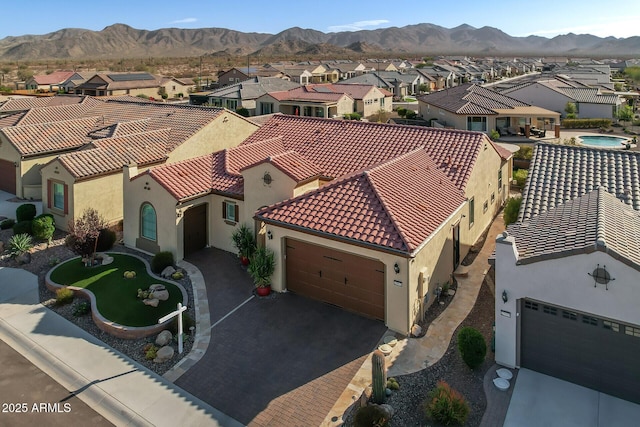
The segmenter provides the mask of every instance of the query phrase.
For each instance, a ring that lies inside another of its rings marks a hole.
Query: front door
[[[460,230],[459,223],[453,227],[453,264],[454,270],[459,266],[460,262],[460,243],[459,234]]]

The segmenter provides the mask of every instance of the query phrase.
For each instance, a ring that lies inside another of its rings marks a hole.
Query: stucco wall
[[[292,238],[346,252],[381,261],[385,264],[385,325],[391,329],[402,334],[408,334],[411,324],[408,311],[408,291],[410,286],[408,282],[408,271],[406,258],[320,237],[267,224],[267,231],[272,231],[273,239],[266,239],[266,247],[274,251],[276,262],[275,272],[272,278],[272,289],[279,292],[285,290],[286,278],[285,260],[284,256],[286,252],[285,243],[285,238]],[[397,261],[400,267],[400,274],[395,274],[394,265]],[[394,280],[398,282],[401,286],[394,285]]]
[[[536,83],[510,92],[506,95],[532,105],[553,111],[559,112],[564,116],[564,112],[567,102],[572,101],[568,96],[561,94],[542,85]]]
[[[80,217],[87,208],[94,208],[110,224],[117,222],[123,218],[123,196],[122,173],[118,173],[110,175],[104,176],[98,178],[76,182],[73,186],[73,209],[69,211],[75,218]]]
[[[67,170],[55,161],[42,168],[42,201],[43,213],[49,213],[53,214],[57,228],[68,232],[68,221],[73,218],[74,208],[73,184],[74,180]],[[57,181],[67,185],[67,203],[68,211],[66,216],[63,211],[54,208],[49,208],[48,191],[48,180]]]
[[[515,246],[511,246],[514,238],[510,236],[503,241],[499,238],[496,244],[496,279],[495,292],[496,344],[496,363],[515,368],[519,364],[518,332],[518,300],[528,298],[592,314],[597,316],[634,324],[640,324],[640,312],[637,308],[638,294],[638,271],[600,251],[516,266]],[[594,287],[594,279],[587,274],[592,272],[599,265],[606,265],[607,270],[615,280],[609,283],[608,291],[603,284]],[[508,301],[504,303],[501,297],[503,290],[507,291]],[[510,317],[501,316],[501,310],[510,313]]]
[[[578,117],[583,119],[590,118],[607,118],[611,119],[615,118],[614,111],[614,106],[607,104],[595,104],[579,103],[579,111],[577,115]]]
[[[170,153],[167,163],[172,163],[186,159],[212,153],[223,149],[237,146],[254,132],[258,126],[234,114],[225,111],[221,116],[217,118],[202,129]]]
[[[291,198],[296,184],[294,180],[289,177],[270,163],[263,163],[242,172],[244,180],[244,204],[245,208],[240,213],[241,220],[249,225],[253,228],[253,218],[256,211],[260,208],[266,206]],[[270,184],[265,184],[263,179],[265,172],[270,174],[272,181]]]

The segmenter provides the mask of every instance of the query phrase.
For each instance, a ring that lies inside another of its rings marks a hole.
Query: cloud
[[[359,21],[352,23],[339,25],[329,26],[328,29],[329,32],[354,31],[359,31],[365,29],[368,27],[376,27],[390,22],[389,20],[381,19],[379,20],[371,20]]]
[[[169,22],[172,24],[177,24],[192,23],[197,21],[197,18],[186,18],[182,19],[176,20]]]

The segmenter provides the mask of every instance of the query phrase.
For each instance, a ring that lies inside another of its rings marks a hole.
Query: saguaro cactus
[[[372,357],[372,379],[373,397],[373,401],[378,404],[383,404],[386,397],[386,386],[387,382],[386,373],[386,363],[384,354],[379,350],[374,350]]]

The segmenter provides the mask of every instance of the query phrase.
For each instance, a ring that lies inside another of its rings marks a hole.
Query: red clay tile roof
[[[322,174],[322,170],[316,165],[306,159],[294,151],[288,151],[283,153],[271,156],[257,163],[245,167],[244,170],[259,164],[265,163],[269,163],[276,167],[298,183],[314,177],[320,177]]]
[[[75,71],[58,71],[49,74],[41,75],[34,75],[33,78],[38,85],[57,85],[62,83],[75,74]]]
[[[339,91],[331,89],[333,85],[308,85],[295,88],[285,92],[276,92],[277,99],[281,101],[285,100],[288,101],[296,100],[303,101],[326,102],[336,102],[346,95],[345,90]]]
[[[23,126],[5,127],[0,130],[22,156],[33,156],[42,154],[74,149],[78,148],[86,144],[90,141],[87,135],[91,129],[93,129],[98,119],[97,117],[89,117],[74,120],[60,121]]]
[[[169,138],[170,129],[163,129],[154,131],[95,141],[91,144],[96,148],[64,154],[58,157],[59,162],[77,179],[87,178],[121,171],[123,166],[132,163],[136,163],[142,166],[166,160],[167,154],[166,145]]]
[[[66,95],[62,96],[38,97],[12,98],[0,105],[0,111],[24,111],[32,108],[62,105],[78,104],[83,102],[86,97],[84,96],[71,96]]]
[[[435,162],[459,188],[464,189],[478,154],[487,138],[481,133],[457,130],[339,120],[283,115],[274,115],[271,119],[242,143],[240,147],[270,138],[281,137],[284,151],[294,151],[323,170],[327,177],[336,178],[385,162],[414,149],[424,147]]]
[[[251,146],[239,146],[226,150],[225,159],[225,167],[228,172],[235,175],[241,175],[241,171],[247,166],[258,162],[274,154],[285,152],[282,142],[282,138],[276,137],[261,141]]]
[[[400,156],[386,163],[332,182],[314,191],[264,209],[257,213],[257,217],[269,223],[300,228],[332,237],[373,245],[386,249],[411,254],[449,217],[465,202],[464,193],[453,185],[446,175],[441,172],[425,150],[419,149]],[[402,191],[398,191],[398,184],[402,182]]]

